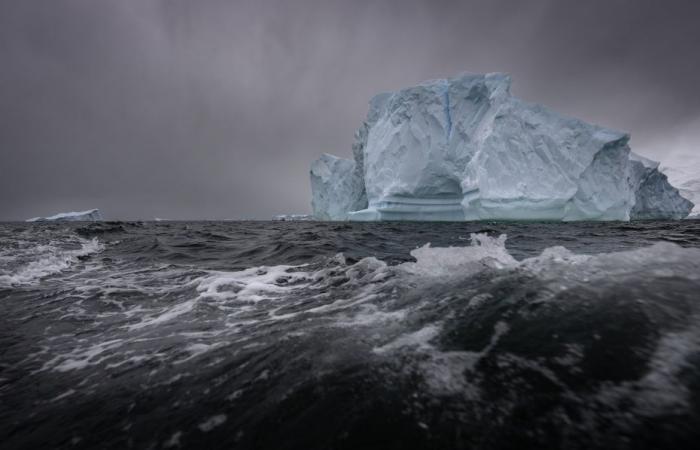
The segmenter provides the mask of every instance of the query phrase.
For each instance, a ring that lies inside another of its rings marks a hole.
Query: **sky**
[[[310,212],[309,164],[324,152],[350,158],[354,132],[365,118],[368,100],[375,94],[461,73],[510,72],[514,95],[581,119],[631,133],[632,150],[672,166],[700,156],[700,2],[694,0],[487,0],[479,1],[413,0],[256,0],[252,1],[196,0],[0,0],[0,220],[16,220],[99,207],[107,219],[266,219],[276,214]]]

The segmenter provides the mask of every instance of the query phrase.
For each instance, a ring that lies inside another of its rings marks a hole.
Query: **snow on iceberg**
[[[430,81],[396,92],[377,95],[371,101],[367,118],[358,132],[353,146],[354,162],[325,154],[311,166],[312,207],[316,218],[324,220],[462,220],[498,219],[511,220],[622,220],[654,218],[683,218],[691,211],[693,204],[682,197],[653,162],[632,153],[628,145],[630,135],[559,115],[542,106],[525,102],[510,95],[510,76],[502,74],[464,75],[455,78]]]
[[[59,221],[99,221],[103,220],[99,210],[97,209],[88,210],[79,212],[72,212],[60,213],[52,216],[46,217],[38,217],[27,219],[27,222]]]

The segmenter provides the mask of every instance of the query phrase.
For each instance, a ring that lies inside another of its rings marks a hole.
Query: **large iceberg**
[[[99,221],[103,220],[99,210],[97,209],[88,210],[79,212],[69,212],[56,214],[48,217],[37,217],[25,220],[28,222],[61,221]]]
[[[323,220],[427,220],[444,221],[494,219],[515,220],[622,220],[656,218],[684,218],[693,207],[669,182],[656,163],[630,152],[628,134],[562,116],[540,105],[525,102],[510,94],[511,77],[504,74],[485,74],[429,81],[414,87],[375,96],[371,101],[367,118],[357,133],[353,147],[354,161],[325,154],[311,166],[312,205],[315,218]]]

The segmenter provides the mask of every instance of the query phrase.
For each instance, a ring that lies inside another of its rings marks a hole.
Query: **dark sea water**
[[[550,224],[458,223],[168,222],[148,223],[0,224],[0,447],[4,449],[77,448],[394,449],[660,449],[697,448],[700,431],[700,221]]]

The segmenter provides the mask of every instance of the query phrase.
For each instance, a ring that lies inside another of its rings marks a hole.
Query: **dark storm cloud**
[[[696,2],[623,0],[587,1],[357,1],[172,1],[49,1],[5,0],[0,5],[0,219],[19,219],[61,211],[99,207],[111,218],[266,218],[277,213],[309,211],[308,163],[325,151],[349,157],[353,133],[365,116],[368,99],[378,92],[402,87],[427,79],[467,72],[505,71],[514,75],[514,94],[581,118],[633,133],[632,147],[648,156],[663,160],[696,150],[692,146],[700,137],[700,91],[697,87],[700,8]]]

